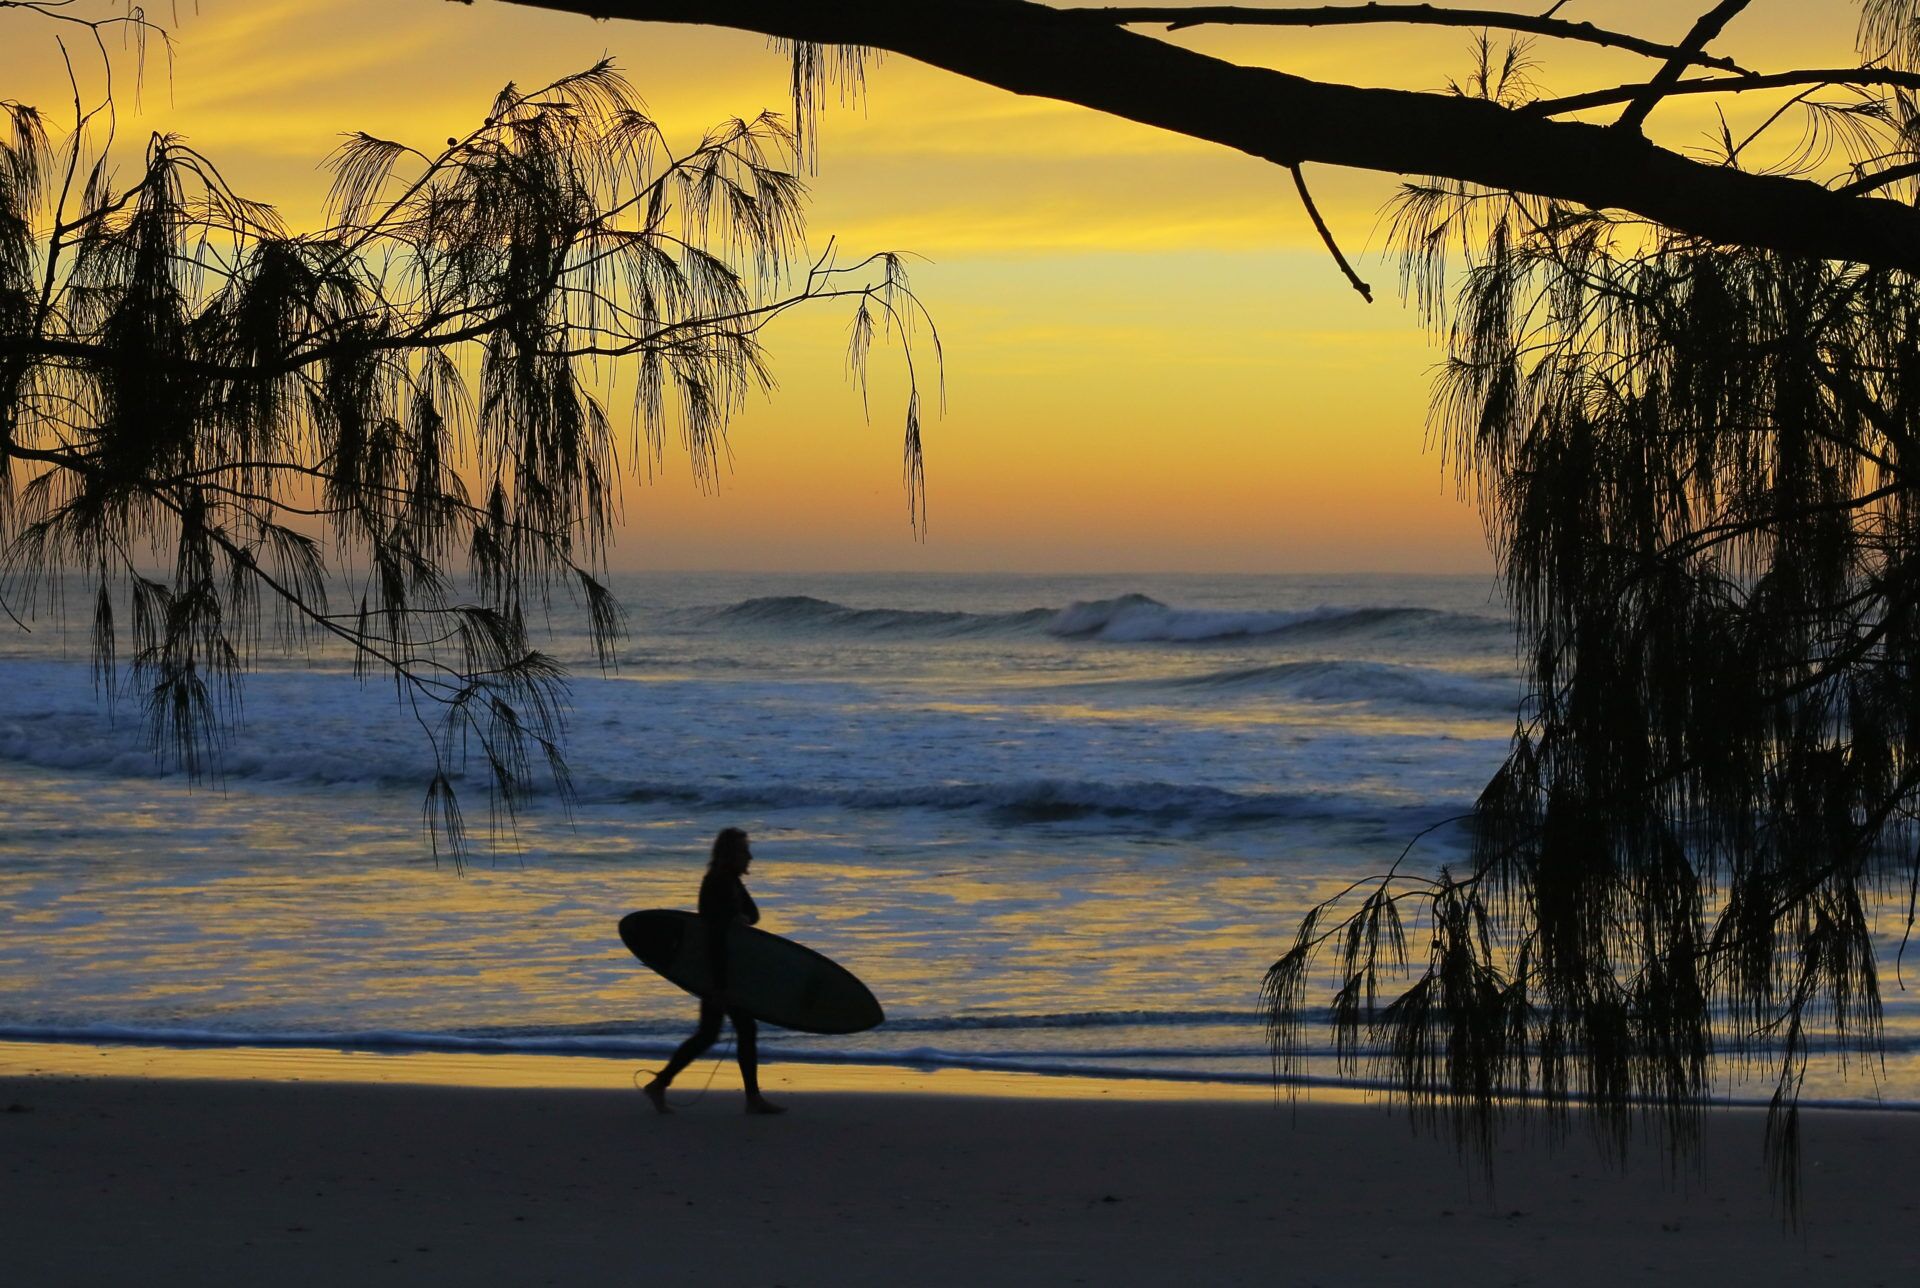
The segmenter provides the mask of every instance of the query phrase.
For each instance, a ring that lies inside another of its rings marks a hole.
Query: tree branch
[[[1445,7],[1429,4],[1334,5],[1278,10],[1239,6],[1066,8],[1061,11],[1117,24],[1166,24],[1170,31],[1204,25],[1303,27],[1388,24],[1507,30],[1619,49],[1658,59],[1682,58],[1685,65],[1707,66],[1737,72],[1745,70],[1729,58],[1663,44],[1581,22],[1495,10]]]
[[[1578,122],[1556,121],[1464,97],[1322,83],[1264,68],[1245,67],[1024,0],[725,0],[504,0],[597,18],[725,26],[793,40],[883,48],[1012,92],[1058,99],[1239,150],[1281,165],[1315,162],[1414,176],[1437,175],[1482,186],[1631,212],[1684,234],[1781,253],[1920,271],[1920,211],[1886,198],[1838,195],[1813,182],[1707,165],[1650,144],[1639,135]]]
[[[1895,165],[1871,174],[1866,174],[1836,189],[1839,194],[1851,196],[1876,190],[1920,174],[1920,161]]]
[[[1698,53],[1719,34],[1730,21],[1748,6],[1750,0],[1722,0],[1714,8],[1699,18],[1681,45],[1682,53],[1671,58],[1640,95],[1635,97],[1616,124],[1624,131],[1639,132],[1652,110],[1671,87],[1678,81],[1688,64],[1688,57]]]
[[[1920,90],[1920,72],[1863,68],[1799,69],[1791,72],[1731,77],[1711,77],[1673,82],[1662,91],[1662,97],[1693,94],[1739,93],[1797,86],[1885,86]],[[1635,100],[1653,88],[1653,82],[1628,84],[1559,98],[1538,100],[1517,109],[1525,115],[1552,116]]]

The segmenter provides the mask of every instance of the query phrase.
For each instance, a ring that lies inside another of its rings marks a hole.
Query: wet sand
[[[1261,1091],[1034,1077],[778,1066],[768,1090],[792,1110],[780,1118],[746,1118],[730,1068],[698,1099],[702,1066],[675,1093],[690,1104],[662,1119],[623,1081],[631,1066],[609,1061],[357,1056],[318,1052],[194,1052],[0,1043],[0,1259],[8,1284],[719,1284],[728,1285],[1095,1284],[1427,1284],[1912,1284],[1920,1275],[1920,1114],[1824,1111],[1807,1115],[1804,1221],[1796,1232],[1778,1222],[1762,1165],[1759,1114],[1725,1110],[1711,1116],[1700,1170],[1673,1175],[1645,1149],[1620,1172],[1579,1139],[1557,1152],[1521,1129],[1499,1146],[1492,1188],[1443,1141],[1411,1133],[1404,1115],[1318,1096],[1294,1108]]]

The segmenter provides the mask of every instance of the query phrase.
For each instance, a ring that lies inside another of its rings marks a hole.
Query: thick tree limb
[[[1062,8],[1067,12],[1118,24],[1165,24],[1170,31],[1205,25],[1300,27],[1394,24],[1514,31],[1623,50],[1661,60],[1680,58],[1686,64],[1737,72],[1746,70],[1729,58],[1659,43],[1582,22],[1496,10],[1446,7],[1430,4],[1369,4],[1331,5],[1293,9],[1270,9],[1240,6]]]
[[[1658,224],[1712,241],[1920,272],[1920,212],[1902,203],[1872,196],[1840,196],[1813,182],[1706,165],[1657,147],[1635,133],[1582,123],[1550,120],[1464,97],[1322,83],[1268,69],[1245,67],[1023,0],[549,0],[505,1],[600,18],[723,26],[794,40],[881,48],[1020,94],[1057,99],[1227,146],[1284,166],[1313,162],[1408,175],[1432,175],[1636,214]]]

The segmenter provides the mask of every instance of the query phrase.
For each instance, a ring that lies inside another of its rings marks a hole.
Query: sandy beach
[[[1910,1284],[1920,1272],[1911,1161],[1920,1151],[1920,1114],[1812,1112],[1806,1126],[1807,1192],[1801,1229],[1783,1229],[1768,1198],[1756,1114],[1714,1114],[1700,1172],[1671,1176],[1652,1152],[1612,1171],[1580,1140],[1555,1153],[1518,1131],[1501,1147],[1491,1190],[1441,1140],[1419,1136],[1379,1106],[1315,1100],[1290,1108],[1263,1092],[904,1070],[775,1068],[768,1088],[793,1110],[779,1119],[746,1118],[726,1072],[670,1118],[654,1117],[607,1061],[443,1060],[289,1052],[256,1055],[11,1044],[0,1057],[0,1198],[10,1284],[548,1284],[696,1282],[748,1285],[939,1284],[1705,1284]]]

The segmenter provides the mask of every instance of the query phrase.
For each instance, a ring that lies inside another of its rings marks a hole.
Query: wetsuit
[[[747,1094],[752,1097],[759,1095],[757,1072],[757,1022],[748,1012],[728,1008],[722,1000],[727,986],[726,948],[729,929],[737,921],[752,925],[760,919],[757,907],[737,874],[710,865],[701,884],[697,911],[705,927],[713,990],[701,998],[699,1028],[676,1051],[657,1079],[666,1084],[709,1048],[718,1037],[723,1018],[731,1020],[736,1034],[736,1053]]]

